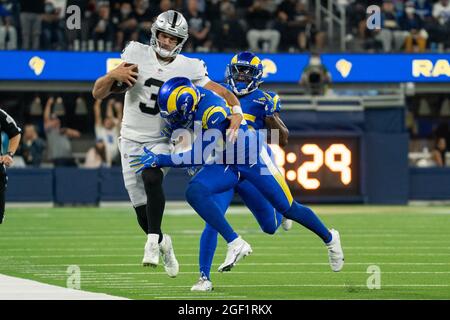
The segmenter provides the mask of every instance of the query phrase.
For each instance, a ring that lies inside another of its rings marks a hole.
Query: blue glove
[[[266,116],[273,116],[275,111],[275,106],[273,98],[269,95],[269,94],[265,93],[264,94],[266,98],[265,108]]]
[[[143,171],[144,169],[152,167],[152,168],[157,167],[158,167],[158,156],[151,151],[144,147],[143,152],[144,150],[144,155],[130,155],[130,157],[134,159],[129,162],[131,168],[133,168],[138,169],[134,172],[137,174]]]

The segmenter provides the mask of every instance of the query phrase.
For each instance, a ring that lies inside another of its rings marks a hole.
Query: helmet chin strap
[[[163,58],[175,58],[176,54],[175,53],[178,49],[180,45],[181,44],[178,44],[170,51],[166,49],[162,48],[161,44],[160,46],[160,42],[157,38],[156,40],[157,48],[156,52]]]

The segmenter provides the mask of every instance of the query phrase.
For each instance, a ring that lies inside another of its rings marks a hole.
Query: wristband
[[[242,109],[240,105],[236,105],[232,107],[232,112],[235,113],[243,114]]]
[[[7,154],[8,155],[12,158],[14,158],[14,153],[10,151],[8,151]]]

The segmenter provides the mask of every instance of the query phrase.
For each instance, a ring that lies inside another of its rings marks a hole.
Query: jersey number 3
[[[163,84],[165,82],[151,78],[145,81],[144,86],[150,88],[150,103],[145,103],[141,102],[139,105],[140,110],[144,113],[153,115],[157,115],[160,111],[157,101],[158,92],[160,88]]]

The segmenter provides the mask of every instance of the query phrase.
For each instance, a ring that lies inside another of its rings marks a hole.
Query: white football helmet
[[[188,24],[186,20],[182,14],[176,11],[172,10],[168,10],[168,11],[161,13],[153,24],[151,28],[151,34],[150,44],[153,48],[160,56],[164,58],[171,57],[175,57],[179,53],[180,53],[184,44],[188,38]],[[176,47],[171,51],[162,48],[157,38],[157,32],[163,32],[174,36],[180,39]]]

